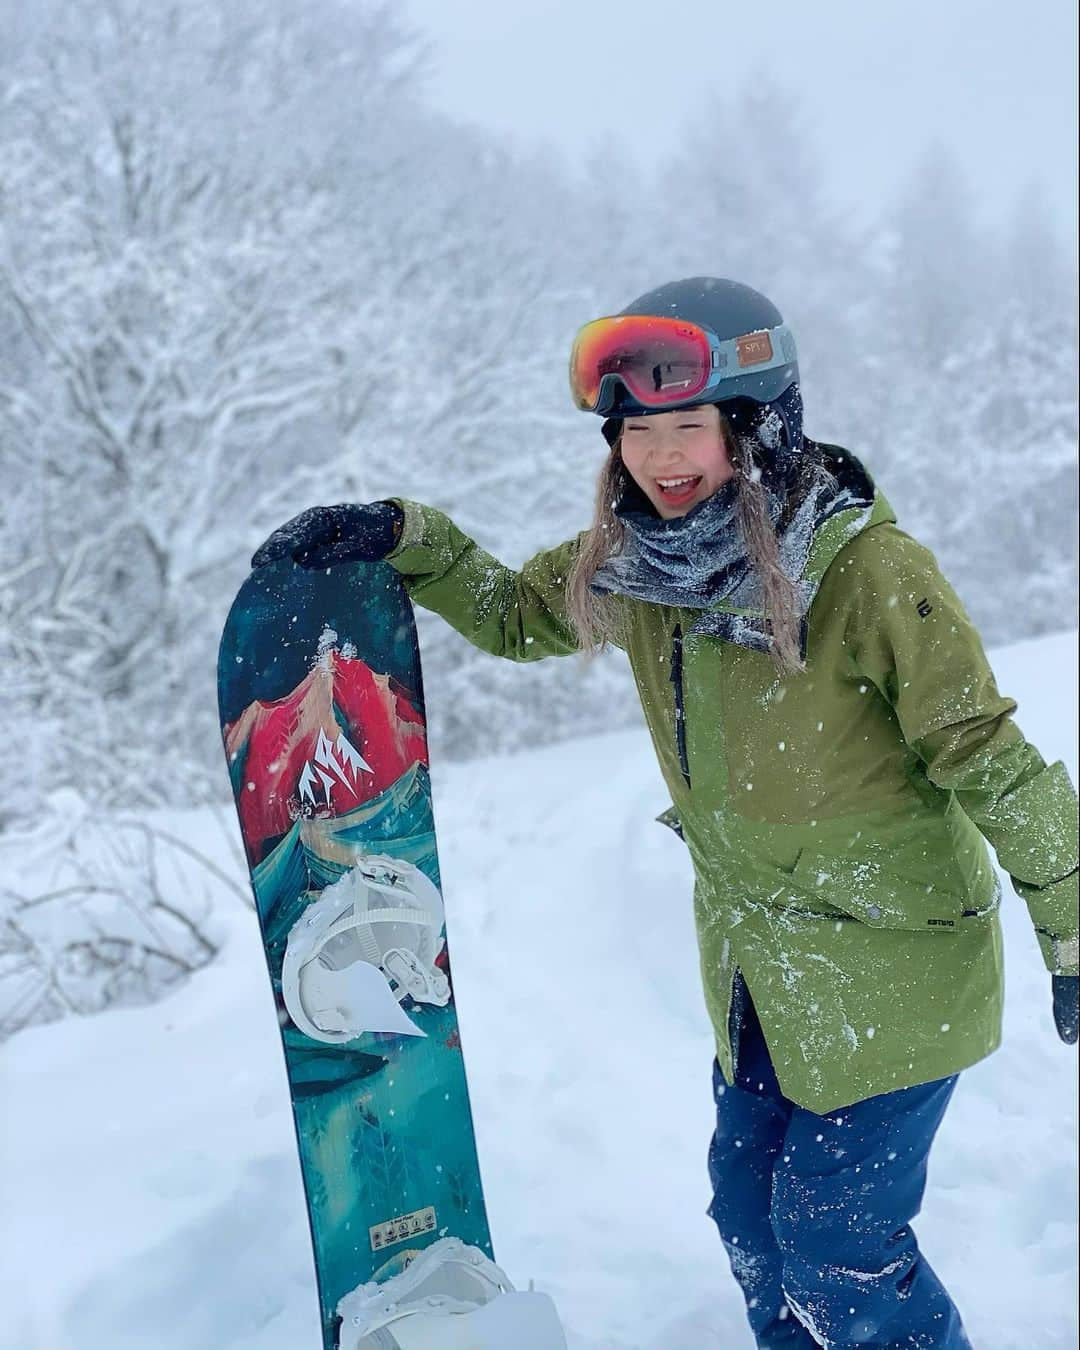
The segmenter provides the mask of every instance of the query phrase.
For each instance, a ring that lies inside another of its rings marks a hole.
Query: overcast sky
[[[912,159],[935,133],[961,153],[979,206],[996,219],[1012,205],[1018,185],[1041,175],[1063,228],[1075,234],[1077,213],[1077,8],[1075,0],[747,0],[740,5],[719,0],[405,0],[403,10],[436,44],[436,69],[430,88],[432,101],[456,118],[500,128],[519,141],[554,144],[578,161],[596,133],[614,136],[654,157],[673,144],[703,93],[739,85],[760,70],[802,93],[828,184],[839,204],[876,208],[889,198]]]

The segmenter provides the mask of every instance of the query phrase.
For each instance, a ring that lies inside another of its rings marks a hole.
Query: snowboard
[[[492,1256],[447,947],[432,802],[421,668],[412,608],[398,574],[386,563],[347,563],[312,571],[285,559],[253,571],[235,598],[223,631],[218,661],[218,700],[223,740],[282,1038],[318,1284],[324,1350],[337,1350],[341,1336],[338,1301],[366,1282],[394,1278],[427,1246],[451,1236]]]

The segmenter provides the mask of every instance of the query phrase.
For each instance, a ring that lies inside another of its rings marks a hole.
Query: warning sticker
[[[373,1226],[369,1230],[371,1248],[373,1252],[381,1251],[387,1247],[436,1230],[436,1215],[434,1207],[428,1207]]]

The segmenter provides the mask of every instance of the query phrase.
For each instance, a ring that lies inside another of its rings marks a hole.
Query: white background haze
[[[924,144],[936,137],[956,152],[978,209],[1000,218],[1012,208],[1017,187],[1041,179],[1063,228],[1076,231],[1077,8],[1060,0],[948,0],[907,0],[735,3],[730,0],[685,0],[673,7],[646,0],[521,0],[502,6],[483,0],[405,0],[406,13],[435,41],[429,98],[444,112],[526,142],[546,143],[578,164],[604,137],[633,150],[644,167],[680,148],[723,146],[729,128],[698,116],[706,97],[767,78],[805,95],[804,123],[817,145],[826,191],[864,219],[888,204]]]

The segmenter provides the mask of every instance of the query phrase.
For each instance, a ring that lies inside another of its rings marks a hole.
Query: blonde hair
[[[762,585],[767,631],[772,635],[772,658],[781,674],[801,673],[805,668],[801,655],[802,616],[796,586],[781,568],[777,533],[769,514],[767,500],[753,452],[754,440],[737,434],[720,409],[720,428],[734,469],[738,488],[737,517],[750,562]],[[619,596],[597,596],[589,586],[600,566],[622,549],[626,530],[614,509],[631,476],[621,457],[621,430],[599,475],[593,518],[566,582],[567,609],[582,651],[592,657],[612,643],[624,646],[626,607]],[[783,510],[782,523],[786,523],[802,496],[803,478]]]

